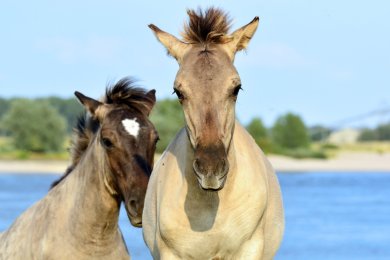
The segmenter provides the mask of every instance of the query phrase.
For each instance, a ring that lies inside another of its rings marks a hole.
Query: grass
[[[336,145],[328,143],[324,143],[320,142],[313,143],[307,148],[302,148],[290,149],[282,148],[274,149],[271,153],[275,154],[279,154],[298,159],[309,158],[325,159],[335,157],[342,152],[357,152],[376,153],[381,154],[386,153],[390,153],[390,141],[385,142],[360,142],[352,144],[348,144]]]
[[[390,141],[377,141],[373,142],[359,142],[351,144],[347,144],[337,145],[326,143],[320,143],[320,142],[312,144],[312,148],[317,149],[324,149],[330,151],[332,150],[336,152],[364,152],[385,153],[389,153],[390,151]]]
[[[390,152],[390,141],[384,141],[380,142],[376,141],[378,142],[360,142],[353,144],[347,144],[340,147],[340,151],[363,152],[369,152],[382,153],[386,153]]]
[[[314,149],[310,147],[311,148],[300,148],[292,149],[280,148],[272,152],[274,154],[279,154],[298,159],[308,158],[325,159],[329,157],[327,153],[322,149]]]
[[[58,152],[52,152],[40,153],[21,150],[14,148],[12,143],[12,139],[8,137],[0,137],[0,159],[5,160],[65,160],[69,158],[69,154],[67,151],[67,147],[69,147],[69,139],[67,139],[66,144],[64,142],[64,147],[62,151]]]

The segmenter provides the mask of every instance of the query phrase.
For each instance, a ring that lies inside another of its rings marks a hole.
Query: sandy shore
[[[62,174],[66,169],[69,163],[68,161],[54,160],[20,160],[22,161],[16,160],[0,160],[0,174],[4,174],[8,173],[17,174],[21,173],[24,174],[29,173],[52,174]]]
[[[275,155],[271,155],[267,156],[276,170],[277,171],[291,172],[294,171],[336,171],[367,172],[371,171],[386,172],[390,172],[390,153],[381,154],[364,152],[350,152],[346,153],[341,153],[335,158],[325,160],[315,159],[295,159],[283,156]],[[68,161],[35,161],[31,160],[23,161],[10,161],[0,160],[0,174],[11,173],[15,174],[22,173],[62,174],[68,166]]]
[[[274,155],[268,157],[274,167],[278,171],[325,171],[364,172],[368,172],[372,171],[379,172],[390,172],[390,153],[386,153],[382,154],[365,152],[349,152],[347,153],[340,153],[337,157],[325,160],[315,159],[294,159],[282,156]]]

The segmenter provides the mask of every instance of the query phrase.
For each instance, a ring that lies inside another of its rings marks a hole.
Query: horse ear
[[[189,46],[189,44],[183,42],[178,39],[174,36],[164,31],[163,31],[156,26],[150,23],[149,27],[154,33],[156,37],[164,46],[167,50],[168,54],[175,58],[178,62],[180,64],[183,57],[185,53]]]
[[[156,102],[156,97],[155,95],[156,91],[157,90],[153,89],[148,92],[147,92],[145,100],[146,115],[149,116],[151,111],[154,106]]]
[[[227,43],[227,47],[229,54],[232,58],[233,61],[234,57],[234,56],[236,52],[244,49],[248,46],[249,42],[255,33],[259,23],[259,17],[255,17],[251,22],[244,26],[238,29],[231,34],[230,37],[232,40]]]
[[[86,96],[81,93],[77,91],[74,94],[81,103],[93,117],[94,116],[97,109],[102,103],[96,100]]]

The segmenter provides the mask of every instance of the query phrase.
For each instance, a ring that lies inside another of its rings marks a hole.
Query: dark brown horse
[[[155,147],[158,137],[156,130],[148,118],[150,112],[155,103],[155,92],[132,87],[130,79],[123,79],[107,90],[105,98],[101,103],[78,92],[74,93],[91,116],[87,121],[80,121],[77,135],[77,144],[73,150],[73,164],[69,171],[45,197],[22,214],[4,234],[0,235],[0,259],[128,259],[129,255],[118,226],[118,221],[120,205],[123,200],[131,224],[138,227],[142,226],[142,212],[145,194],[150,174],[152,169]]]

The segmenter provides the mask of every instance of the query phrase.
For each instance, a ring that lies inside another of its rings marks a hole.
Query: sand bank
[[[340,171],[349,172],[347,171],[356,172],[368,172],[372,171],[381,172],[390,172],[390,153],[385,153],[381,154],[377,153],[361,152],[345,152],[337,155],[337,157],[325,160],[319,159],[295,159],[283,156],[274,155],[268,156],[272,164],[277,171]]]
[[[347,153],[340,153],[337,157],[325,160],[319,159],[295,159],[283,156],[275,155],[271,155],[267,156],[276,170],[277,171],[336,171],[367,172],[371,171],[386,172],[390,172],[390,153],[378,154],[380,153],[356,152],[349,152]],[[40,161],[36,160],[16,161],[10,161],[0,160],[0,174],[9,173],[17,174],[22,173],[62,174],[66,169],[69,163],[68,161]]]
[[[35,173],[46,174],[62,174],[66,169],[69,164],[69,161],[55,160],[0,160],[0,174],[4,174],[8,173],[17,174]]]

